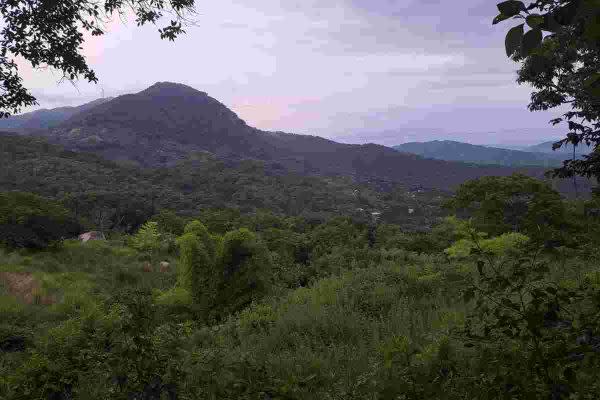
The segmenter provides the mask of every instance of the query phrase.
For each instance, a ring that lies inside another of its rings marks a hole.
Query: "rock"
[[[151,263],[149,262],[145,262],[143,266],[143,271],[146,272],[153,272],[153,268]]]
[[[31,273],[27,272],[0,272],[0,282],[4,283],[7,287],[9,294],[15,297],[22,302],[26,304],[50,305],[56,302],[55,296],[44,295],[41,287],[41,283],[35,279]]]
[[[90,231],[79,235],[78,239],[84,243],[89,241],[92,240],[106,240],[106,239],[103,233],[98,231]]]
[[[161,261],[163,262],[160,262],[160,271],[161,273],[170,272],[171,268],[170,267],[170,263],[165,261]]]

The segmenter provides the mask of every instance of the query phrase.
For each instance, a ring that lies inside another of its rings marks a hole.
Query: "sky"
[[[566,127],[549,125],[548,121],[559,115],[559,111],[531,112],[527,110],[532,88],[515,83],[518,65],[505,57],[504,36],[511,25],[510,21],[493,26],[490,22],[497,13],[495,0],[268,0],[197,0],[197,15],[193,16],[194,24],[186,28],[187,34],[172,42],[160,40],[156,26],[137,27],[133,19],[125,20],[115,17],[107,26],[110,32],[100,37],[88,37],[82,51],[99,78],[99,84],[59,82],[60,74],[49,70],[33,70],[24,60],[18,60],[25,84],[38,99],[41,109],[82,104],[102,96],[113,96],[140,91],[158,81],[180,82],[206,92],[229,107],[250,125],[262,129],[317,135],[348,143],[375,143],[393,145],[411,141],[458,140],[476,144],[527,145],[562,137]]]

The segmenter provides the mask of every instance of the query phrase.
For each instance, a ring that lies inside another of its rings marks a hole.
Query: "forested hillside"
[[[560,145],[594,150],[552,169],[554,156],[477,147],[454,142],[411,144],[398,151],[378,144],[341,144],[321,137],[255,129],[210,95],[185,85],[161,81],[142,91],[73,107],[37,111],[5,119],[0,136],[0,400],[596,400],[600,398],[600,157],[600,0],[509,0],[499,2],[491,25],[509,22],[504,43],[506,56],[520,64],[516,81],[532,89],[528,110],[565,112],[549,122],[564,125]],[[343,1],[330,5],[299,2],[206,2],[197,14],[194,0],[61,1],[0,0],[0,118],[36,105],[36,97],[56,100],[56,91],[36,88],[29,75],[47,67],[58,70],[61,80],[99,82],[90,62],[120,90],[170,74],[183,81],[196,82],[232,93],[243,83],[245,94],[234,94],[270,117],[362,130],[395,124],[419,132],[456,129],[514,134],[531,125],[513,109],[521,94],[504,85],[507,69],[494,58],[496,32],[482,28],[483,2],[411,2]],[[137,26],[157,24],[159,38],[171,41],[188,31],[196,35],[183,50],[149,45],[145,35],[119,27],[105,46],[85,41],[115,27],[111,17],[133,18]],[[458,161],[430,159],[433,153]],[[119,56],[105,66],[102,57]],[[421,156],[403,150],[421,148]]]
[[[49,144],[43,139],[10,135],[0,135],[0,191],[28,191],[62,201],[91,227],[132,231],[155,212],[164,208],[175,210],[184,215],[191,215],[205,208],[235,208],[243,212],[265,209],[275,213],[298,216],[319,220],[334,216],[349,216],[361,220],[370,220],[372,212],[379,212],[384,221],[400,223],[407,230],[424,230],[443,214],[440,205],[449,194],[438,191],[410,191],[391,185],[385,193],[361,184],[349,178],[328,178],[310,177],[267,168],[263,162],[249,160],[225,163],[209,153],[201,152],[190,154],[188,158],[169,168],[143,169],[130,164],[107,161],[95,155],[66,151],[59,146]]]
[[[206,93],[182,84],[167,82],[159,82],[140,92],[125,95],[88,107],[51,128],[30,132],[45,137],[53,143],[60,144],[70,150],[92,152],[111,160],[129,161],[144,167],[170,167],[187,158],[190,152],[207,151],[227,162],[248,159],[264,161],[268,169],[283,170],[307,176],[334,176],[351,177],[357,181],[387,187],[400,184],[407,188],[418,186],[430,189],[453,190],[467,180],[489,175],[506,176],[520,172],[543,179],[547,168],[538,166],[517,169],[498,165],[478,165],[429,159],[397,151],[381,145],[371,144],[356,145],[339,143],[316,136],[264,131],[249,126],[227,107]],[[571,181],[557,181],[559,190],[564,193],[574,193]],[[589,194],[590,182],[581,180],[578,191]]]
[[[593,399],[600,389],[597,377],[600,360],[598,313],[600,224],[591,212],[600,206],[600,201],[566,202],[543,182],[517,175],[503,178],[491,177],[464,184],[447,205],[452,212],[471,215],[469,220],[451,217],[439,222],[429,233],[407,233],[398,225],[379,222],[373,225],[337,216],[320,223],[261,211],[242,215],[237,210],[201,210],[187,217],[164,211],[154,215],[131,235],[108,230],[108,240],[90,241],[62,240],[66,232],[57,230],[75,217],[63,204],[33,195],[13,192],[0,195],[0,390],[0,397],[10,400],[40,398],[112,399],[117,398],[158,399],[384,399],[549,398],[557,389],[583,399]]]

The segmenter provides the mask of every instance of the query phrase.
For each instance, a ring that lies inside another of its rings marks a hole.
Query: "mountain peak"
[[[192,87],[179,83],[170,82],[164,81],[166,82],[157,82],[152,85],[143,91],[139,92],[139,94],[154,95],[165,95],[169,96],[174,95],[197,95],[207,96],[207,93],[198,90]]]

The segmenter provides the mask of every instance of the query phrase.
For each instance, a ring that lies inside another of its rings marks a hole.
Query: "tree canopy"
[[[600,142],[600,0],[536,0],[527,5],[522,1],[509,0],[496,4],[500,13],[493,21],[493,25],[509,19],[518,19],[523,21],[508,31],[505,42],[507,56],[518,62],[522,62],[517,79],[518,84],[530,84],[534,89],[529,106],[530,111],[546,110],[569,105],[571,109],[560,117],[549,121],[554,125],[564,122],[569,126],[564,138],[553,145],[555,149],[568,144],[575,146],[581,143],[597,147]],[[566,160],[562,168],[555,170],[555,175],[560,176],[582,175],[600,177],[600,154],[596,151],[580,160]]]
[[[161,39],[173,40],[180,34],[185,33],[183,26],[189,22],[188,18],[194,11],[194,0],[106,0],[102,1],[84,0],[0,0],[0,13],[3,24],[0,43],[0,117],[5,117],[17,112],[23,107],[37,104],[35,98],[23,85],[15,57],[21,57],[30,62],[34,68],[47,66],[60,71],[65,79],[74,80],[81,76],[90,82],[98,82],[97,76],[87,63],[81,51],[81,46],[84,42],[84,31],[94,36],[103,35],[106,31],[105,24],[114,13],[126,18],[128,9],[135,17],[135,21],[139,27],[148,23],[156,24],[167,14],[171,16],[170,24],[158,29]]]

